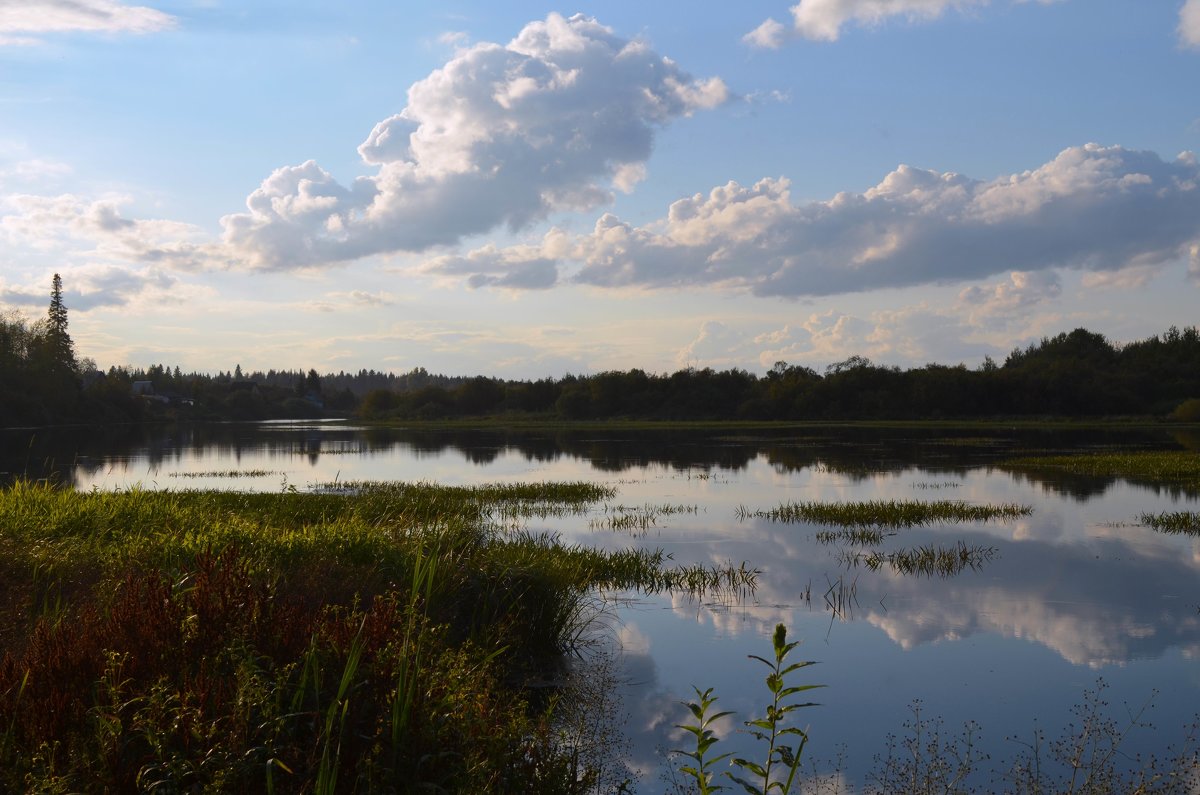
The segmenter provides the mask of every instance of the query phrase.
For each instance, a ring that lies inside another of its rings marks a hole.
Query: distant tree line
[[[221,371],[215,375],[162,366],[97,368],[93,360],[77,358],[69,332],[60,278],[55,274],[46,318],[31,322],[17,313],[0,313],[0,425],[224,419],[245,420],[355,415],[368,419],[434,420],[492,416],[560,419],[741,420],[959,419],[993,417],[1062,417],[1155,416],[1200,422],[1200,334],[1196,327],[1176,328],[1140,341],[1117,346],[1099,334],[1079,328],[1012,351],[1001,366],[989,358],[978,368],[932,364],[907,370],[875,364],[859,355],[827,366],[823,372],[779,362],[763,377],[744,370],[685,369],[665,375],[635,369],[530,381],[436,375],[420,367],[402,375],[365,370],[319,375],[315,370]]]
[[[1200,421],[1200,336],[1196,328],[1172,328],[1163,334],[1118,347],[1101,335],[1082,329],[1046,338],[1026,348],[1014,350],[1000,366],[988,358],[978,369],[932,364],[908,370],[875,364],[859,355],[827,366],[823,373],[779,361],[764,377],[742,370],[685,369],[669,374],[650,374],[638,369],[533,381],[502,381],[478,376],[452,388],[435,385],[404,391],[382,389],[368,392],[358,409],[361,417],[429,419],[508,414],[549,416],[566,419],[755,420],[949,419],[1011,416],[1024,417],[1170,416]]]

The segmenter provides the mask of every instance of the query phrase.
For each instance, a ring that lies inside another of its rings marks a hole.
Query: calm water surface
[[[747,563],[762,570],[758,591],[748,600],[614,595],[598,633],[619,642],[619,707],[628,743],[625,762],[641,774],[640,792],[662,791],[662,751],[687,745],[673,726],[686,718],[679,701],[692,696],[691,685],[715,688],[721,707],[744,719],[763,706],[762,673],[747,653],[767,654],[773,625],[786,622],[803,658],[819,661],[802,679],[827,685],[807,713],[813,758],[832,759],[845,745],[845,776],[861,781],[891,734],[901,734],[915,699],[953,735],[970,719],[980,724],[991,767],[1002,767],[1037,725],[1054,737],[1073,717],[1069,710],[1102,678],[1116,718],[1153,698],[1148,716],[1156,728],[1133,734],[1126,751],[1161,751],[1181,737],[1200,705],[1200,541],[1155,533],[1136,522],[1142,512],[1200,509],[1198,494],[1112,479],[1028,479],[998,470],[995,463],[1014,454],[1112,448],[1200,449],[1200,438],[1164,432],[1095,432],[830,428],[772,431],[690,432],[593,431],[545,432],[369,430],[334,424],[258,424],[156,429],[122,428],[83,432],[7,431],[0,433],[0,478],[57,476],[82,489],[122,487],[276,489],[339,480],[377,479],[465,483],[587,479],[611,484],[619,494],[587,516],[534,520],[533,528],[562,534],[564,540],[606,548],[661,547],[681,563]],[[993,547],[991,561],[951,577],[922,577],[846,566],[843,545],[818,542],[818,526],[738,518],[738,508],[769,509],[786,500],[914,500],[1028,504],[1033,515],[1010,521],[938,525],[905,530],[869,548],[890,551],[930,544]],[[607,529],[614,510],[650,505],[688,507],[633,532]]]

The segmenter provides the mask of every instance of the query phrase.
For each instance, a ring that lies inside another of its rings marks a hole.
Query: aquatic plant
[[[953,546],[925,545],[910,549],[904,549],[888,552],[874,551],[866,553],[845,552],[842,557],[847,566],[855,566],[860,564],[873,571],[879,570],[886,565],[898,574],[948,577],[958,574],[966,569],[978,570],[998,553],[998,548],[979,545],[969,545],[960,540]]]
[[[982,522],[1011,519],[1032,514],[1032,507],[1013,504],[975,505],[959,501],[890,501],[833,502],[785,502],[773,509],[765,510],[752,510],[743,506],[737,510],[738,519],[760,518],[783,523],[804,522],[846,527],[881,527],[902,528],[941,522]]]
[[[890,536],[895,535],[895,532],[886,533],[881,529],[873,527],[851,527],[834,530],[817,531],[814,537],[820,543],[829,544],[842,542],[862,546],[882,543],[885,535]]]
[[[836,581],[829,581],[829,587],[823,595],[824,604],[831,612],[834,618],[846,619],[851,617],[853,609],[858,606],[857,591],[857,579],[847,582],[840,575]]]
[[[700,510],[698,505],[668,504],[654,505],[648,503],[642,506],[627,507],[623,505],[603,506],[603,517],[596,517],[589,521],[589,529],[594,530],[604,529],[632,533],[644,533],[650,528],[659,526],[659,518],[681,514],[697,514]]]
[[[250,478],[284,474],[280,471],[259,469],[241,470],[190,471],[169,472],[166,476],[176,478],[238,478],[245,477]]]
[[[1200,512],[1183,511],[1171,512],[1163,512],[1157,514],[1142,513],[1139,518],[1142,523],[1160,532],[1175,534],[1200,535]]]

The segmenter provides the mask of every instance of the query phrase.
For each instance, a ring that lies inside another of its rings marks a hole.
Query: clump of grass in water
[[[882,529],[867,527],[856,527],[834,530],[818,531],[814,537],[819,543],[830,544],[842,542],[862,546],[882,543],[885,536],[892,536],[896,533],[885,533]]]
[[[277,475],[283,474],[283,472],[275,470],[253,469],[249,470],[222,470],[187,472],[174,472],[168,473],[168,477],[179,478],[247,478]]]
[[[722,566],[695,564],[661,570],[642,585],[641,589],[646,592],[682,592],[695,598],[703,598],[708,595],[744,598],[754,593],[761,570],[751,567],[744,561],[736,567],[730,562]]]
[[[1180,512],[1163,512],[1158,514],[1142,513],[1139,518],[1142,523],[1157,531],[1172,534],[1179,534],[1200,536],[1200,512],[1178,511]]]
[[[592,531],[605,529],[631,533],[644,533],[651,528],[659,526],[659,518],[681,514],[697,514],[700,508],[695,505],[671,504],[655,505],[647,504],[640,507],[629,507],[621,505],[603,507],[604,517],[591,519],[589,527]]]
[[[969,546],[962,540],[952,547],[929,545],[889,552],[856,553],[848,551],[842,555],[847,566],[856,566],[860,564],[873,571],[879,570],[886,565],[898,574],[948,577],[956,575],[967,569],[978,570],[998,553],[998,548],[979,545]]]
[[[755,511],[742,506],[737,509],[738,519],[759,518],[777,522],[806,522],[847,527],[909,527],[939,522],[956,522],[1005,520],[1030,515],[1033,508],[1016,504],[974,505],[963,502],[946,500],[928,502],[927,501],[886,501],[836,502],[787,502],[773,509]]]

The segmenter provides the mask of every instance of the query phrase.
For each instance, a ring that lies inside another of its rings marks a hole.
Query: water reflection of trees
[[[1027,483],[1039,486],[1044,490],[1062,496],[1069,497],[1081,503],[1102,495],[1118,484],[1124,482],[1138,486],[1152,492],[1157,496],[1179,499],[1196,495],[1198,491],[1196,487],[1185,484],[1156,481],[1151,479],[1129,476],[1098,476],[1061,472],[1038,473],[1034,472],[1020,472],[1003,469],[1018,483]]]
[[[845,426],[739,431],[706,429],[645,430],[597,427],[588,429],[523,430],[497,428],[447,429],[358,428],[334,425],[286,425],[226,423],[160,426],[137,425],[5,431],[0,439],[0,481],[21,477],[52,478],[73,486],[78,474],[94,474],[116,462],[133,462],[152,471],[201,452],[240,462],[244,456],[305,456],[313,465],[324,455],[376,455],[400,451],[419,457],[456,453],[474,465],[485,466],[506,455],[520,455],[530,462],[551,463],[565,457],[585,461],[601,472],[615,473],[655,466],[679,470],[741,470],[760,457],[782,474],[818,467],[854,480],[911,469],[952,478],[1013,456],[1102,446],[1173,447],[1198,440],[1151,430],[1041,430],[912,428]],[[1081,501],[1101,494],[1118,481],[1113,478],[1028,474],[1019,476]],[[1188,493],[1179,487],[1145,484],[1173,497]]]

